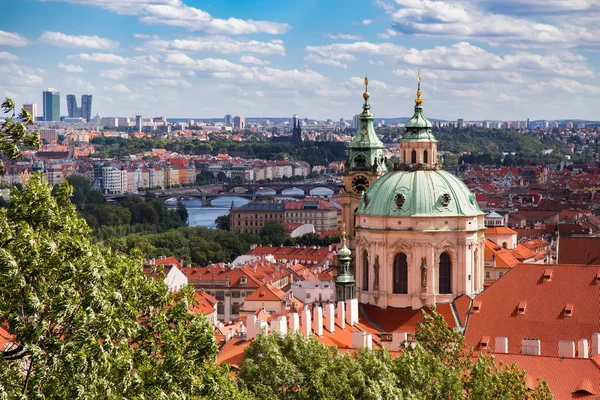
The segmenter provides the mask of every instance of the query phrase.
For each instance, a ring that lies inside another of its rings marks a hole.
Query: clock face
[[[365,176],[361,175],[356,175],[352,180],[352,188],[355,192],[360,193],[364,192],[369,186],[369,181]]]

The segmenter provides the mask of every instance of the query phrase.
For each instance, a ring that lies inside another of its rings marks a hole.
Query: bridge
[[[146,191],[162,199],[175,198],[190,198],[199,199],[207,206],[213,199],[224,197],[239,197],[254,201],[261,198],[296,198],[300,199],[310,195],[311,190],[318,188],[326,188],[332,190],[334,194],[340,193],[340,188],[337,184],[317,182],[308,183],[288,182],[276,182],[278,183],[248,184],[216,184],[190,187],[150,190]],[[106,195],[107,200],[121,200],[124,196],[135,195],[142,196],[147,192],[139,193]],[[284,194],[283,191],[287,189],[300,189],[304,194]],[[259,192],[270,189],[275,193]]]

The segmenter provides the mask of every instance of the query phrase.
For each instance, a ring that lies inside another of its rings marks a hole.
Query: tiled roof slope
[[[567,265],[519,264],[475,298],[474,303],[479,303],[479,310],[471,309],[465,335],[466,343],[471,343],[476,350],[480,350],[480,339],[485,336],[490,337],[489,350],[495,351],[495,337],[508,337],[508,353],[520,354],[522,339],[527,338],[540,339],[541,355],[558,357],[558,341],[563,340],[576,341],[583,339],[591,340],[593,334],[600,331],[600,281],[598,281],[599,266]],[[567,304],[573,305],[572,315],[568,317],[565,310]],[[519,305],[524,306],[524,313],[518,313]],[[550,279],[543,278],[550,272]]]
[[[573,263],[589,265],[600,265],[600,237],[575,237],[561,236],[559,239],[559,249],[558,253],[559,263]]]

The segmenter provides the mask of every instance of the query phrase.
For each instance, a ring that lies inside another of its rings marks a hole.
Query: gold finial
[[[344,222],[342,225],[342,238],[345,242],[346,237],[345,224]]]
[[[365,91],[363,95],[364,99],[367,100],[370,96],[370,94],[368,92],[368,85],[369,81],[367,75],[364,80],[365,86]]]
[[[422,104],[423,100],[421,99],[421,95],[420,86],[421,80],[420,69],[418,72],[418,83],[417,98],[415,99],[415,103],[418,105]]]

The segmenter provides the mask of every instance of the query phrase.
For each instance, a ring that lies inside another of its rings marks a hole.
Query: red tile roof
[[[600,331],[600,312],[599,305],[600,283],[595,279],[599,271],[598,266],[526,264],[519,264],[474,299],[481,304],[479,312],[475,313],[471,310],[465,334],[465,341],[479,349],[479,341],[483,336],[508,338],[508,353],[521,353],[522,338],[538,338],[541,343],[541,355],[557,356],[558,342],[564,340],[578,341],[583,338],[590,340],[593,334]],[[572,316],[566,316],[564,312],[566,304],[574,304]],[[552,280],[544,280],[544,273],[552,270]],[[525,312],[520,314],[517,310],[519,304],[526,304]],[[488,347],[494,352],[495,341],[492,339]]]
[[[488,239],[487,239],[485,243],[484,258],[487,261],[491,260],[495,260],[496,264],[496,268],[512,268],[520,263],[513,255],[510,251]]]
[[[423,321],[423,316],[420,309],[414,310],[411,308],[394,308],[390,307],[383,309],[373,305],[361,304],[359,307],[359,321],[367,326],[379,331],[388,332],[401,332],[414,333],[418,323]],[[450,304],[437,304],[436,311],[442,315],[450,327],[457,327],[457,322],[455,318]],[[429,306],[422,309],[426,312],[430,311]]]
[[[600,237],[574,237],[562,236],[559,238],[558,263],[573,263],[589,265],[600,265]]]

